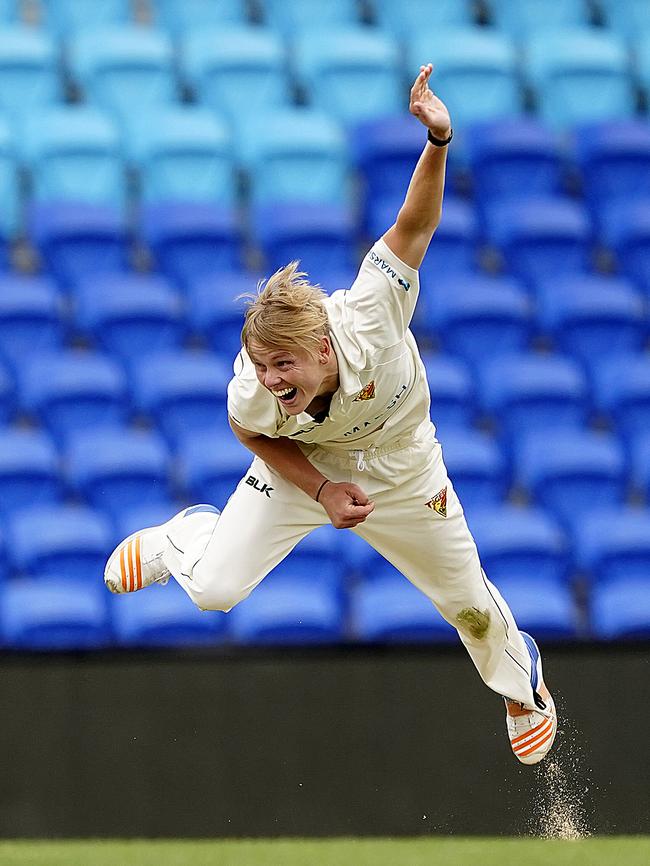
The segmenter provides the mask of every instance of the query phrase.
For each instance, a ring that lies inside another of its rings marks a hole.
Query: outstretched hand
[[[429,80],[434,67],[430,63],[420,67],[420,71],[410,91],[409,111],[426,127],[430,130],[433,136],[443,140],[449,137],[451,129],[451,123],[449,113],[445,105],[429,88]]]
[[[329,481],[323,488],[319,501],[329,516],[333,526],[337,528],[351,528],[364,521],[374,509],[374,504],[359,486],[353,483]]]

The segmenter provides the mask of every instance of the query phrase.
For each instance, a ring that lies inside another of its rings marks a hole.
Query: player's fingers
[[[356,519],[356,518],[365,519],[374,509],[374,502],[368,500],[367,504],[362,505],[358,504],[349,505],[345,517]]]
[[[364,506],[369,502],[369,498],[362,488],[355,484],[350,484],[348,487],[346,492],[351,499],[354,505]]]
[[[427,67],[421,65],[420,71],[415,79],[411,89],[411,94],[421,92],[423,86],[426,82],[427,78]]]

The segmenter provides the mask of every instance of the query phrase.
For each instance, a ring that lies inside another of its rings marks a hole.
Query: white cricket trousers
[[[443,462],[441,446],[430,433],[418,441],[411,436],[387,446],[362,452],[332,452],[316,446],[308,458],[330,481],[355,481],[376,504],[373,513],[353,530],[379,552],[429,598],[441,614],[458,632],[484,682],[495,692],[535,709],[530,656],[507,604],[483,572],[475,543]],[[168,569],[196,605],[202,609],[228,611],[247,596],[305,535],[330,521],[323,507],[256,457],[220,515],[200,511],[178,522],[170,537],[170,546],[163,557]],[[427,504],[446,487],[446,516]]]

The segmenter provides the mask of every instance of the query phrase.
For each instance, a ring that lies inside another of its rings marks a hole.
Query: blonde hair
[[[326,308],[323,302],[327,295],[319,286],[310,284],[306,278],[307,274],[298,270],[300,262],[294,261],[277,271],[269,279],[258,284],[257,293],[240,296],[248,302],[241,334],[242,345],[248,350],[251,340],[271,349],[285,349],[296,345],[314,356],[319,350],[321,338],[329,333],[329,325]]]

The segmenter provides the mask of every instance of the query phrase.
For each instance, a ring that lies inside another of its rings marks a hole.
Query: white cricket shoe
[[[118,545],[108,559],[104,573],[104,581],[110,592],[118,594],[137,591],[155,583],[166,584],[172,575],[162,559],[170,544],[169,534],[173,527],[186,517],[199,511],[208,511],[218,513],[218,509],[210,505],[198,505],[184,509],[166,522],[160,525],[143,529],[130,535]]]
[[[540,701],[538,709],[532,710],[517,702],[504,698],[506,705],[506,719],[507,729],[513,752],[520,762],[530,765],[540,762],[551,749],[557,732],[557,715],[553,699],[543,680],[542,672],[541,655],[533,638],[525,632],[521,632],[530,654],[532,663],[531,685],[536,696]]]

